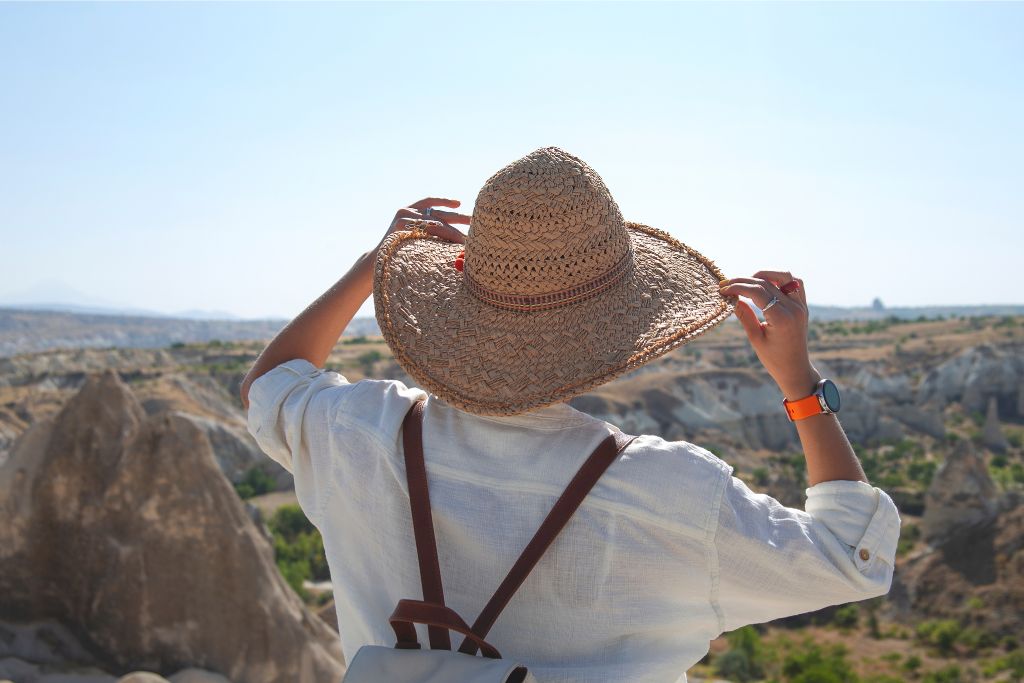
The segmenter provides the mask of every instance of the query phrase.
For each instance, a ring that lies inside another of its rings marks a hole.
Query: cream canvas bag
[[[401,599],[389,619],[396,636],[396,647],[367,645],[360,648],[350,662],[342,683],[537,683],[525,665],[501,658],[499,651],[486,641],[485,637],[505,606],[606,469],[635,437],[618,432],[603,440],[575,475],[506,577],[471,627],[457,614],[445,605],[431,512],[422,444],[423,401],[417,401],[407,414],[403,423],[403,444],[412,519],[424,600]],[[431,650],[421,650],[414,624],[427,624]],[[465,638],[457,651],[451,650],[450,631],[461,634]],[[475,657],[478,648],[483,656]]]

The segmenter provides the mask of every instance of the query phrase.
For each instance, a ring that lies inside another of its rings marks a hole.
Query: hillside
[[[45,310],[36,310],[23,306],[4,306],[0,303],[0,357],[58,349],[93,348],[162,348],[175,343],[204,343],[216,340],[236,342],[269,339],[289,321],[282,319],[252,320],[217,319],[206,313],[191,317],[179,317],[66,310],[62,312],[57,304]],[[810,318],[818,322],[849,321],[920,320],[1023,315],[1024,306],[1002,305],[913,307],[887,308],[879,302],[873,307],[842,307],[810,305]],[[354,319],[345,332],[345,336],[379,335],[379,329],[373,316]]]

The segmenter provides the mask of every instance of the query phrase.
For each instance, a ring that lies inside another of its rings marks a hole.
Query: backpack
[[[423,401],[416,401],[403,420],[403,445],[412,519],[424,600],[400,599],[389,620],[397,641],[395,647],[363,645],[350,662],[341,683],[537,683],[535,679],[522,664],[503,659],[497,649],[484,639],[505,606],[603,473],[635,437],[618,431],[604,439],[580,468],[472,626],[445,605],[430,505],[422,443]],[[427,624],[431,650],[421,650],[414,624]],[[452,651],[449,630],[465,637],[457,651]],[[475,657],[478,648],[483,656]]]

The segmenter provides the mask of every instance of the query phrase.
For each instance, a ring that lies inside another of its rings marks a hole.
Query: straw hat
[[[725,277],[710,259],[661,230],[626,220],[599,175],[584,161],[557,147],[543,147],[495,172],[479,191],[464,246],[417,230],[396,231],[383,242],[376,259],[373,290],[378,324],[399,365],[422,387],[453,406],[476,414],[507,415],[524,412],[569,399],[654,359],[714,328],[731,314],[739,297],[720,295],[717,284]],[[464,265],[458,270],[453,262],[464,248]]]

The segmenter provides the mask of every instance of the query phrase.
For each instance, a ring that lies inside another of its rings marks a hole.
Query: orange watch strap
[[[817,394],[813,394],[795,401],[784,401],[784,405],[789,416],[792,421],[803,419],[824,412],[818,399]]]

